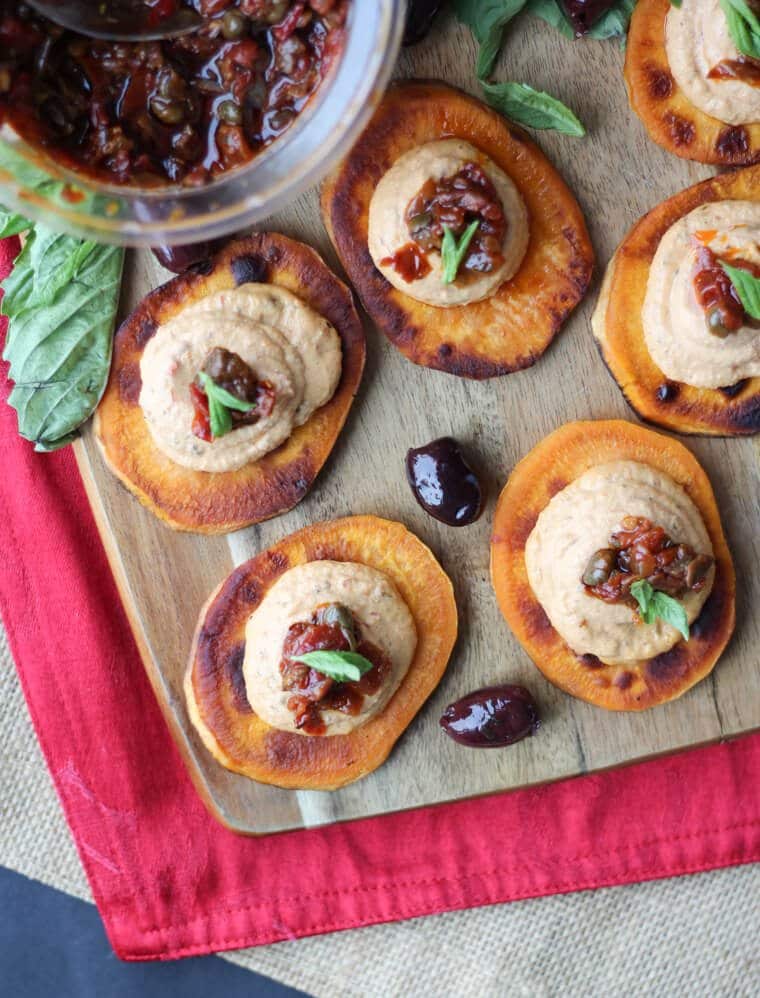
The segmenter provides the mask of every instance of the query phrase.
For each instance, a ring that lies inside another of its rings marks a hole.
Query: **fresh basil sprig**
[[[586,134],[584,126],[574,113],[560,101],[545,92],[540,92],[525,84],[510,82],[492,84],[480,81],[488,103],[505,116],[520,124],[537,129],[551,129],[572,136],[581,137]]]
[[[760,20],[745,0],[719,0],[721,8],[726,16],[729,32],[734,43],[742,54],[751,58],[760,59]]]
[[[15,383],[7,401],[17,412],[19,433],[41,451],[53,451],[71,442],[99,402],[109,374],[114,322],[120,293],[123,250],[56,233],[0,208],[0,235],[27,233],[25,244],[9,276],[3,282],[2,313],[10,319],[3,357],[9,364],[9,379]]]
[[[443,227],[444,232],[441,250],[442,268],[442,282],[448,284],[453,283],[456,279],[460,267],[465,257],[471,241],[480,224],[480,220],[474,220],[466,228],[458,242],[452,230],[447,226]]]
[[[343,651],[319,650],[292,657],[292,661],[303,663],[338,682],[358,681],[362,676],[373,668],[372,662],[357,652]]]
[[[651,625],[656,618],[660,618],[680,632],[685,641],[689,639],[689,632],[688,619],[684,608],[677,600],[663,592],[655,590],[647,580],[638,580],[630,586],[631,595],[637,600],[639,608],[639,614],[643,622]]]
[[[230,410],[247,413],[255,408],[255,403],[244,402],[220,386],[205,372],[201,371],[198,375],[198,379],[207,397],[209,405],[209,419],[212,437],[218,438],[230,432],[233,424]]]
[[[745,311],[752,319],[760,320],[760,278],[755,277],[752,273],[742,268],[732,266],[719,259],[720,266],[728,277],[737,293],[741,304]]]

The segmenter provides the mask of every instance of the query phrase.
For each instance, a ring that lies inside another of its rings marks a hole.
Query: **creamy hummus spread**
[[[760,203],[740,201],[721,201],[700,206],[672,225],[662,238],[651,264],[642,314],[644,334],[649,354],[667,378],[700,388],[715,388],[731,385],[742,379],[760,375],[760,329],[744,327],[722,338],[711,332],[707,315],[696,299],[694,274],[699,246],[704,245],[719,257],[739,259],[760,265]]]
[[[284,690],[280,665],[285,638],[291,625],[309,620],[317,607],[326,603],[339,603],[351,611],[361,630],[362,637],[382,651],[391,663],[391,668],[378,692],[364,698],[360,712],[353,716],[330,708],[322,712],[326,735],[345,735],[381,712],[399,686],[411,663],[417,643],[416,627],[410,611],[393,583],[384,573],[359,563],[326,561],[311,562],[291,568],[276,581],[249,619],[246,627],[243,672],[248,701],[256,714],[273,727],[306,735],[294,725],[294,713],[286,706],[293,693]]]
[[[139,401],[155,444],[168,458],[187,468],[211,472],[229,472],[259,459],[280,445],[321,406],[331,399],[340,378],[342,361],[340,337],[330,323],[288,290],[274,285],[253,283],[211,294],[190,305],[158,329],[145,347],[140,364],[142,387]],[[200,439],[192,433],[193,410],[189,388],[214,347],[223,347],[238,354],[255,372],[259,380],[273,384],[276,402],[270,415],[209,442]]]
[[[718,0],[684,0],[680,7],[670,6],[666,18],[665,39],[668,60],[673,77],[692,105],[705,113],[726,123],[736,125],[760,122],[760,89],[743,80],[710,78],[709,73],[722,63],[738,60],[741,55],[731,38],[726,17]]]
[[[467,142],[457,139],[445,139],[420,146],[401,156],[380,180],[370,201],[368,241],[370,254],[376,266],[391,284],[412,298],[440,307],[462,305],[489,297],[518,271],[526,252],[530,236],[527,210],[520,194],[512,180],[484,154]],[[411,281],[405,280],[388,260],[411,240],[405,214],[409,204],[428,180],[437,180],[453,175],[468,162],[475,162],[482,168],[494,186],[501,201],[507,225],[502,248],[503,263],[492,271],[462,278],[462,274],[450,284],[443,283],[440,252],[431,251],[426,258],[431,270],[424,277]]]
[[[641,462],[616,461],[593,467],[556,494],[541,513],[526,543],[525,557],[529,583],[550,621],[570,648],[579,655],[590,654],[609,664],[631,664],[657,656],[673,647],[681,638],[678,631],[658,618],[651,624],[642,623],[635,609],[621,603],[607,603],[587,593],[581,578],[592,553],[607,546],[611,535],[619,530],[625,516],[642,517],[662,527],[668,535],[706,555],[712,555],[712,546],[699,511],[683,489],[667,475]],[[711,567],[700,592],[688,591],[681,600],[690,624],[696,619],[712,588],[715,568]]]

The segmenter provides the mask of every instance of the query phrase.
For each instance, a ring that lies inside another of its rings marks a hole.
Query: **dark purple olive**
[[[413,45],[422,40],[427,34],[438,11],[442,4],[442,0],[410,0],[408,7],[407,19],[403,41],[403,45]]]
[[[598,19],[614,5],[615,0],[562,0],[562,5],[575,32],[577,37],[588,32]]]
[[[191,266],[197,265],[210,258],[224,243],[220,240],[215,240],[179,246],[160,246],[152,248],[153,254],[162,266],[176,274],[182,273]]]
[[[419,448],[409,450],[406,459],[407,478],[416,500],[425,511],[440,521],[452,526],[463,526],[474,522],[482,511],[482,491],[478,478],[466,460],[457,441],[450,437],[442,437]]]
[[[501,685],[483,688],[466,695],[446,708],[439,722],[446,734],[459,743],[474,748],[505,747],[535,733],[541,724],[536,705],[531,694],[523,687],[515,685]]]

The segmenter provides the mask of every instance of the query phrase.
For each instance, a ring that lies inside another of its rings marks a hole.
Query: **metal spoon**
[[[182,7],[178,12],[156,19],[154,10],[138,0],[26,0],[38,12],[63,27],[88,36],[119,41],[137,41],[166,38],[188,33],[198,28],[203,22],[203,17],[189,7]]]

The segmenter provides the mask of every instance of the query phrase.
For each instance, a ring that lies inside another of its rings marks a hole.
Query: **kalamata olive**
[[[422,40],[427,34],[438,11],[442,4],[442,0],[410,0],[408,7],[407,20],[403,40],[403,45],[413,45]]]
[[[617,553],[613,548],[598,549],[590,559],[582,576],[582,581],[584,585],[593,587],[607,582],[616,564]]]
[[[597,20],[614,4],[616,0],[562,0],[562,5],[577,36],[587,33]]]
[[[482,510],[482,492],[478,477],[467,462],[457,441],[450,437],[442,437],[419,448],[409,450],[406,459],[407,478],[416,500],[425,511],[440,521],[452,526],[463,526],[476,521]]]
[[[211,257],[216,250],[222,245],[222,241],[211,241],[179,246],[160,246],[152,248],[152,252],[160,264],[167,269],[177,274],[184,272],[187,268]]]
[[[439,721],[446,734],[461,744],[476,748],[503,747],[514,743],[536,732],[541,724],[535,702],[529,691],[522,686],[512,685],[496,685],[477,690],[448,705]]]

